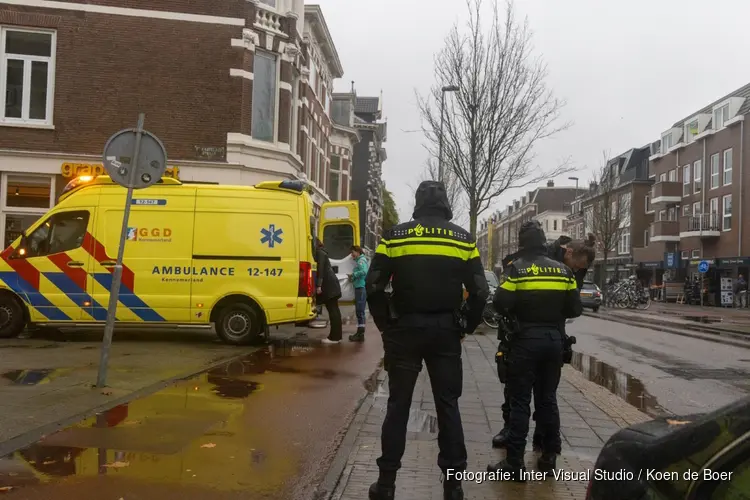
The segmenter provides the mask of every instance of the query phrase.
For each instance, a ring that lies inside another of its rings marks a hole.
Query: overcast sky
[[[748,53],[747,20],[750,16],[750,3],[745,0],[672,0],[615,2],[596,0],[515,0],[519,16],[528,16],[537,53],[543,56],[549,67],[548,83],[558,97],[568,101],[562,117],[574,125],[553,139],[539,144],[536,151],[539,165],[549,165],[564,157],[571,156],[580,173],[557,179],[557,185],[575,184],[566,177],[576,175],[587,181],[601,161],[603,149],[614,155],[656,140],[671,124],[750,81],[750,66],[742,56]],[[336,91],[348,91],[352,79],[359,95],[378,95],[382,89],[384,114],[388,121],[387,159],[383,169],[386,186],[394,193],[401,220],[409,220],[413,206],[413,190],[427,157],[421,134],[402,132],[421,128],[414,93],[425,93],[433,83],[433,57],[454,22],[465,22],[467,9],[463,0],[319,0],[344,68],[344,77],[337,82]],[[493,208],[501,209],[521,193],[507,192]]]

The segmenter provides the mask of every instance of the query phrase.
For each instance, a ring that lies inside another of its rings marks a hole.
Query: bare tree
[[[583,203],[584,211],[584,226],[587,231],[594,233],[597,239],[597,257],[601,259],[605,269],[610,255],[617,254],[618,247],[624,234],[630,232],[631,206],[631,191],[620,182],[620,164],[619,157],[612,160],[607,159],[609,155],[605,151],[603,166],[596,172],[589,191]]]
[[[526,19],[522,24],[516,21],[512,0],[506,1],[504,14],[498,7],[497,0],[492,0],[492,12],[487,30],[480,20],[483,0],[466,0],[470,19],[464,29],[454,26],[445,41],[445,46],[435,57],[435,84],[427,96],[418,98],[428,149],[433,157],[438,158],[441,135],[441,99],[445,98],[444,123],[442,129],[444,169],[453,173],[465,193],[471,233],[476,234],[478,216],[488,209],[494,200],[509,189],[525,187],[570,171],[567,159],[554,168],[545,169],[534,164],[534,146],[540,141],[566,128],[569,124],[558,124],[559,114],[564,102],[555,98],[545,83],[547,73],[546,66],[541,59],[532,57],[531,32]],[[452,95],[444,95],[442,87],[455,84],[459,90]]]

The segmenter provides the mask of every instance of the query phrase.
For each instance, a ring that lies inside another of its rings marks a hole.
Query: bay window
[[[251,134],[254,139],[270,142],[274,142],[275,138],[277,87],[277,61],[276,56],[265,52],[257,51],[254,58],[254,68],[252,100],[252,115]]]

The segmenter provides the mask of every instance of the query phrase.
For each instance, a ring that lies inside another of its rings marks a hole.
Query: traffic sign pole
[[[113,335],[117,306],[121,284],[124,253],[127,235],[128,222],[131,209],[133,193],[133,185],[135,184],[138,172],[138,161],[145,120],[145,114],[140,112],[135,132],[135,143],[131,159],[128,185],[125,204],[117,258],[114,270],[108,306],[106,323],[101,351],[99,368],[97,378],[97,387],[105,388],[109,356]]]

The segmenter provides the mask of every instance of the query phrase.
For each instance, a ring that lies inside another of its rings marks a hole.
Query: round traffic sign
[[[161,141],[148,131],[142,131],[140,146],[137,162],[132,161],[137,135],[136,129],[125,129],[114,134],[107,142],[104,149],[104,166],[113,181],[125,187],[137,189],[142,189],[157,183],[165,173],[167,160],[166,151]]]
[[[705,260],[701,260],[703,261],[700,261],[698,267],[698,271],[701,273],[707,273],[709,269],[709,262]]]

